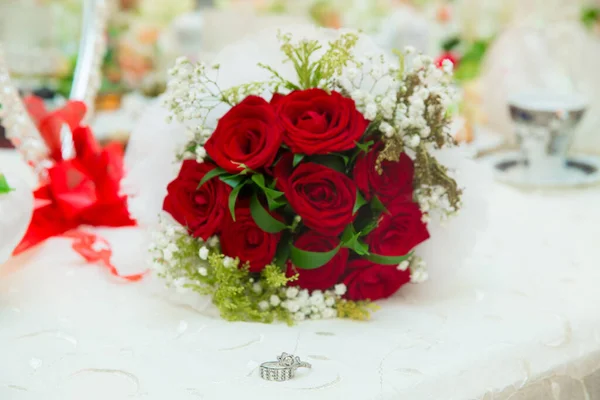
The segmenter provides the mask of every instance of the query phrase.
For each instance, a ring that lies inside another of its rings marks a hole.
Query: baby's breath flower
[[[232,267],[234,263],[234,259],[230,257],[226,256],[225,256],[223,260],[223,264],[226,268],[230,268]]]
[[[208,259],[209,251],[207,247],[203,246],[202,246],[199,251],[199,258],[203,260],[207,260]]]
[[[275,307],[281,304],[281,300],[277,295],[273,294],[270,298],[270,304]]]
[[[335,294],[339,296],[343,296],[346,293],[347,289],[345,285],[343,284],[338,284],[334,286]]]
[[[296,297],[298,295],[299,291],[297,287],[290,287],[286,289],[286,294],[287,298],[291,299]]]

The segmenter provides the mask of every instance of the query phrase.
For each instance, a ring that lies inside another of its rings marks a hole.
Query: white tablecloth
[[[175,296],[151,277],[139,283],[119,283],[103,267],[85,264],[64,239],[56,238],[0,267],[0,399],[78,400],[139,398],[151,400],[224,399],[288,400],[487,399],[600,399],[600,189],[549,194],[523,193],[497,184],[491,193],[491,215],[487,233],[479,235],[474,256],[464,265],[432,266],[430,282],[405,288],[394,299],[380,302],[382,308],[366,323],[339,320],[303,322],[296,326],[229,323],[218,318],[206,300],[193,295]],[[142,246],[143,232],[137,228],[95,230],[113,244],[115,262],[122,273],[133,273],[145,269],[146,250]],[[256,368],[260,362],[271,360],[282,351],[293,352],[313,364],[313,370],[300,372],[295,380],[281,383],[261,381]]]

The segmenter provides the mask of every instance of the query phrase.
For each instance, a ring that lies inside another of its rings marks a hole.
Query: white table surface
[[[550,194],[524,193],[498,185],[488,194],[492,203],[488,230],[478,238],[475,252],[467,264],[433,267],[429,283],[405,288],[393,299],[380,302],[381,307],[370,322],[334,321],[307,321],[296,326],[229,323],[218,318],[206,300],[193,295],[173,295],[152,277],[139,283],[119,283],[102,267],[86,264],[70,248],[67,239],[56,238],[0,267],[0,400],[38,399],[43,400],[146,399],[150,400],[239,399],[273,400],[502,399],[600,399],[600,193],[599,189]],[[143,231],[138,228],[95,230],[112,243],[115,263],[122,273],[134,273],[144,269]],[[296,379],[282,383],[262,381],[255,367],[283,351],[294,352],[313,364],[313,370],[300,372]],[[0,152],[0,163],[15,165],[4,152]]]

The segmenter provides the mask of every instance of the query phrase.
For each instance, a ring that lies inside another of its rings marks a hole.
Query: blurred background
[[[432,56],[439,62],[449,58],[455,65],[457,86],[462,94],[457,116],[457,138],[462,141],[487,144],[491,147],[511,142],[513,134],[507,107],[507,95],[527,85],[562,93],[567,91],[585,94],[589,104],[587,119],[575,141],[575,149],[585,152],[600,152],[600,136],[597,132],[600,90],[600,0],[107,0],[108,21],[105,34],[108,46],[103,58],[101,86],[95,100],[95,112],[91,124],[100,140],[118,140],[124,143],[141,114],[165,89],[166,72],[177,56],[184,55],[196,60],[208,61],[226,45],[264,27],[300,23],[310,23],[331,28],[355,28],[373,36],[381,46],[391,51],[409,45]],[[11,76],[23,95],[33,93],[44,98],[50,108],[60,105],[68,98],[73,80],[82,25],[83,0],[0,0],[0,37]],[[0,134],[1,146],[6,147],[11,144]]]

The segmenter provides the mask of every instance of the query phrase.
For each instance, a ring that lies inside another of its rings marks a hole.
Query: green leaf
[[[273,211],[284,206],[288,204],[286,200],[278,200],[267,197],[267,201],[268,205],[270,211]]]
[[[293,167],[295,167],[304,159],[305,155],[303,154],[295,154],[293,158]]]
[[[379,213],[387,212],[387,208],[385,206],[379,199],[375,194],[372,199],[370,204],[371,208],[374,212]]]
[[[270,188],[266,185],[265,178],[262,174],[254,174],[252,177],[252,181],[261,188],[263,192],[264,192],[266,197],[274,200],[279,198],[283,196],[284,194],[285,193]]]
[[[327,252],[312,252],[299,249],[292,244],[290,244],[290,254],[293,265],[301,269],[307,269],[307,270],[320,268],[333,259],[333,258],[338,252],[341,247],[341,244],[332,250]]]
[[[219,177],[220,180],[233,188],[237,188],[237,186],[243,183],[247,182],[247,177],[239,175],[224,175]]]
[[[14,189],[10,187],[4,175],[5,174],[0,174],[0,194],[5,194],[10,192],[14,190]]]
[[[356,233],[353,225],[349,225],[345,230],[342,235],[341,242],[343,247],[350,249],[362,256],[369,255],[369,250],[368,245],[360,240],[361,233]]]
[[[284,232],[280,241],[278,245],[275,257],[274,264],[278,266],[281,270],[285,271],[286,263],[290,256],[291,249],[290,248],[291,233],[288,231]]]
[[[360,208],[366,204],[367,204],[367,202],[358,189],[357,188],[356,197],[356,201],[353,210],[353,214],[356,214]]]
[[[379,225],[379,219],[377,219],[372,221],[362,228],[360,232],[360,236],[362,237],[366,236],[376,229]]]
[[[236,203],[240,192],[247,182],[247,180],[236,187],[234,189],[230,194],[228,202],[229,210],[233,219],[233,221],[236,221],[235,210]]]
[[[363,257],[368,260],[377,264],[386,265],[397,265],[404,261],[408,259],[412,256],[412,252],[404,256],[384,256],[371,253]]]
[[[202,179],[198,185],[197,188],[198,189],[205,183],[209,180],[215,177],[225,175],[227,174],[227,171],[219,167],[215,167],[215,168],[206,174]]]
[[[277,233],[284,230],[288,227],[282,222],[273,217],[262,205],[259,200],[256,192],[254,192],[252,197],[250,201],[250,208],[251,214],[256,224],[264,231],[268,233]]]
[[[373,140],[363,143],[355,142],[356,145],[358,149],[359,149],[363,152],[368,153],[371,147],[373,146],[374,142]]]
[[[451,51],[457,47],[461,42],[461,38],[458,36],[454,36],[445,40],[442,44],[442,49],[447,52]]]
[[[343,159],[340,155],[331,155],[322,155],[310,157],[310,161],[327,167],[332,169],[341,173],[346,173],[346,165]]]
[[[582,10],[581,17],[581,19],[584,24],[588,29],[593,27],[600,19],[600,7],[596,8],[594,7],[590,7]]]

